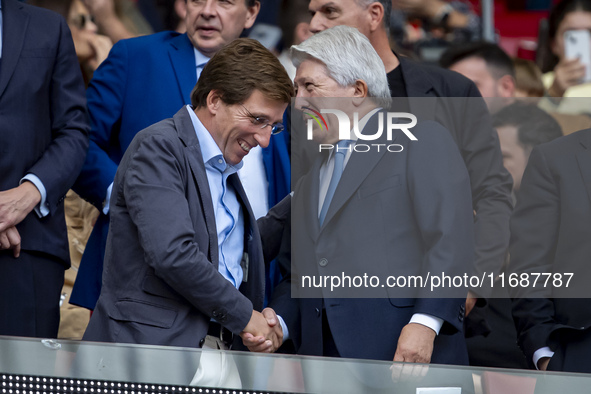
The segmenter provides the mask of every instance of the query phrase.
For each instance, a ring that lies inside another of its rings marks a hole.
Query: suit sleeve
[[[87,91],[88,107],[91,125],[90,140],[87,156],[74,189],[77,193],[97,207],[101,211],[108,188],[113,181],[117,170],[117,164],[108,153],[119,147],[117,136],[124,99],[128,68],[128,56],[126,42],[122,40],[115,44],[106,59],[95,72]],[[114,152],[120,155],[124,152]]]
[[[47,195],[47,206],[51,214],[57,209],[78,175],[84,159],[88,145],[88,127],[86,114],[83,81],[69,28],[64,20],[60,17],[59,44],[54,61],[54,66],[51,78],[48,102],[50,106],[52,138],[51,142],[43,154],[28,171],[38,177],[44,185]]]
[[[469,82],[465,95],[468,105],[464,107],[466,112],[460,115],[465,121],[460,144],[464,160],[470,176],[473,209],[476,213],[474,224],[475,238],[475,256],[473,273],[479,276],[493,272],[497,274],[501,272],[509,243],[509,221],[512,209],[511,191],[512,187],[512,179],[507,170],[503,167],[502,158],[498,137],[491,125],[490,117],[484,101],[475,97],[481,97],[475,85]],[[486,298],[490,295],[491,288],[475,289],[482,296]]]
[[[265,263],[269,264],[272,260],[276,258],[280,250],[284,231],[289,224],[287,223],[290,215],[291,215],[291,196],[289,194],[273,207],[269,211],[266,215],[258,219],[257,222],[261,238]]]
[[[448,276],[463,275],[471,265],[474,250],[473,235],[473,217],[471,206],[470,184],[467,171],[457,148],[449,134],[442,126],[434,122],[425,122],[417,133],[418,140],[409,148],[407,168],[409,172],[408,179],[415,217],[419,227],[425,250],[422,265],[422,276],[447,274]],[[463,314],[462,308],[463,298],[449,298],[450,296],[465,297],[466,290],[462,288],[455,290],[449,288],[441,294],[444,298],[436,297],[427,286],[416,300],[414,313],[425,313],[440,318],[451,325],[442,327],[443,334],[452,327],[458,330],[462,329]]]
[[[558,186],[554,180],[543,152],[536,147],[532,152],[522,180],[518,202],[511,220],[510,271],[515,273],[530,272],[553,272],[552,263],[554,259],[560,222],[560,212]],[[513,313],[518,335],[518,342],[530,360],[536,350],[548,345],[547,340],[555,324],[554,317],[554,306],[552,301],[551,287],[538,286],[534,288],[510,287],[513,300]]]
[[[185,179],[188,175],[181,170],[186,165],[179,147],[168,138],[158,135],[144,137],[133,152],[128,167],[121,181],[123,196],[117,196],[117,204],[125,204],[131,219],[137,228],[140,243],[147,261],[158,276],[199,310],[208,316],[215,319],[234,333],[240,333],[249,322],[253,308],[252,302],[221,275],[195,241],[195,232],[185,192]],[[116,226],[114,217],[110,225]]]

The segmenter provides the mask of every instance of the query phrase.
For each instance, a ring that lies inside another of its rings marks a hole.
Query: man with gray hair
[[[470,263],[473,253],[473,236],[469,178],[461,157],[451,137],[440,124],[428,121],[411,128],[413,140],[399,131],[391,138],[382,133],[389,95],[383,64],[367,39],[354,28],[340,26],[321,32],[291,49],[296,72],[296,105],[309,119],[308,133],[298,130],[293,138],[312,138],[316,143],[316,159],[312,168],[296,185],[292,201],[292,220],[285,233],[279,261],[288,274],[274,293],[271,306],[282,317],[283,339],[290,339],[299,354],[426,363],[430,362],[462,364],[468,362],[462,330],[463,298],[423,298],[422,291],[400,292],[380,286],[367,293],[353,289],[310,288],[300,281],[307,276],[354,275],[359,272],[373,273],[385,281],[387,275],[403,273],[416,276],[435,271],[457,272],[460,266]],[[355,125],[348,138],[342,138],[339,123],[348,121]],[[326,113],[327,108],[347,116],[321,116],[324,123],[315,123],[312,114]],[[252,350],[260,350],[256,344],[244,342]]]
[[[393,0],[310,0],[309,10],[313,16],[309,27],[312,32],[317,33],[337,25],[345,25],[357,28],[369,41],[380,57],[385,68],[392,97],[420,98],[409,100],[408,109],[414,114],[420,114],[426,119],[431,119],[440,123],[450,132],[460,151],[469,174],[472,193],[472,205],[476,214],[475,227],[476,244],[473,265],[477,274],[499,272],[502,266],[509,239],[509,218],[512,208],[511,195],[511,179],[509,173],[502,166],[502,157],[497,136],[490,124],[490,117],[475,84],[459,74],[438,68],[419,64],[399,56],[392,51],[389,42],[388,24]],[[466,316],[476,302],[476,294],[471,294],[466,303]],[[484,297],[488,296],[489,289],[481,288],[478,295]],[[442,98],[475,98],[467,100],[442,100]],[[440,9],[440,18],[444,17],[445,9]],[[431,97],[432,101],[421,99]]]

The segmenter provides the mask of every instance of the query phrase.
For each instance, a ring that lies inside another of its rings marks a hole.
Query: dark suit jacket
[[[245,219],[245,252],[249,254],[248,279],[238,290],[218,272],[218,244],[213,206],[200,147],[187,109],[183,107],[173,118],[162,121],[140,132],[129,147],[118,169],[112,194],[111,221],[105,260],[102,293],[83,339],[88,340],[197,347],[207,333],[209,322],[213,318],[235,333],[240,333],[249,321],[253,308],[260,310],[263,304],[264,268],[260,235],[249,204],[236,173],[228,178],[241,200]]]
[[[91,122],[91,140],[87,158],[74,189],[84,198],[101,210],[109,186],[113,181],[119,162],[135,135],[141,130],[161,120],[172,117],[181,105],[190,104],[190,94],[197,81],[196,76],[194,49],[187,35],[174,32],[163,32],[121,41],[114,45],[108,57],[95,72],[87,92],[89,110]],[[108,217],[101,215],[88,242],[71,299],[72,303],[93,309],[100,292],[103,259],[108,229]],[[269,183],[269,205],[274,205],[290,192],[290,167],[285,134],[272,136],[269,146],[263,150],[263,159]]]
[[[400,65],[409,98],[410,112],[417,115],[420,119],[430,119],[439,122],[450,132],[460,151],[470,177],[473,209],[477,212],[474,226],[476,247],[475,262],[475,271],[479,276],[483,273],[500,272],[504,261],[509,241],[509,220],[512,208],[511,192],[512,180],[509,173],[503,166],[498,137],[491,124],[487,107],[474,83],[460,74],[437,67],[419,64],[399,56]],[[479,294],[485,297],[490,295],[490,289],[478,289]],[[420,99],[431,96],[432,100]]]
[[[468,175],[457,149],[448,133],[436,122],[427,122],[412,129],[419,141],[411,142],[401,133],[392,143],[404,145],[404,152],[391,154],[384,149],[379,153],[352,153],[338,186],[322,227],[318,223],[319,173],[322,158],[318,159],[310,172],[299,181],[293,196],[291,234],[284,237],[284,248],[293,239],[291,247],[293,276],[285,279],[279,287],[271,304],[285,320],[298,354],[322,355],[322,310],[324,306],[335,343],[342,357],[393,360],[399,334],[414,313],[424,313],[442,318],[445,322],[436,342],[433,362],[467,363],[462,328],[464,313],[463,299],[420,298],[420,291],[413,297],[401,298],[387,288],[383,289],[381,298],[335,298],[327,287],[320,290],[322,298],[291,298],[290,285],[293,280],[297,287],[301,275],[341,275],[344,260],[355,261],[359,270],[368,272],[375,266],[382,265],[380,272],[392,275],[426,275],[427,271],[452,273],[463,270],[473,259],[473,224]],[[284,249],[279,258],[283,264],[289,264],[289,252]],[[364,130],[375,130],[375,115]],[[387,279],[382,274],[381,284]]]
[[[532,152],[522,182],[516,207],[511,220],[511,271],[516,273],[527,272],[574,273],[568,288],[564,286],[553,288],[538,285],[535,289],[518,287],[513,289],[513,315],[517,325],[519,344],[530,361],[536,349],[548,346],[555,350],[560,350],[582,332],[589,338],[588,329],[591,325],[591,309],[588,292],[591,269],[590,261],[591,248],[591,128],[555,140],[537,147]],[[591,365],[584,357],[576,360],[568,360],[572,364],[563,368],[568,371],[582,371],[573,369],[573,363],[587,372],[591,372]],[[591,347],[587,344],[584,350],[589,355]],[[583,299],[570,299],[565,297],[587,297]]]
[[[63,203],[64,197],[76,178],[83,163],[88,143],[88,129],[85,111],[84,85],[69,29],[63,18],[52,12],[11,0],[2,0],[3,28],[2,61],[0,71],[0,191],[17,187],[21,178],[29,173],[36,175],[46,187],[49,215],[41,219],[32,211],[17,227],[22,239],[22,249],[43,252],[56,257],[69,267],[70,262]]]

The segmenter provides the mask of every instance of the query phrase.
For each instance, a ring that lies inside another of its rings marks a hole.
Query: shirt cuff
[[[108,215],[109,214],[110,206],[110,201],[113,185],[113,183],[111,183],[107,190],[106,196],[102,211],[104,215]]]
[[[277,316],[279,323],[282,329],[283,335],[283,340],[284,342],[289,339],[289,332],[287,327],[282,317],[278,315]]]
[[[41,202],[33,209],[38,216],[40,218],[47,216],[50,212],[46,198],[47,196],[45,187],[41,181],[36,175],[30,173],[27,174],[20,180],[19,185],[26,181],[33,183],[38,190],[41,196]]]
[[[553,357],[554,353],[549,347],[544,347],[535,351],[533,355],[533,359],[536,369],[538,369],[538,362],[541,358],[548,357]]]
[[[426,314],[420,313],[414,313],[409,323],[417,323],[425,326],[432,329],[438,335],[441,328],[443,324],[443,319]]]

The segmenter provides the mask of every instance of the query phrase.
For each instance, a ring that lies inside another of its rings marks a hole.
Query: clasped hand
[[[266,308],[261,312],[253,311],[249,322],[240,335],[245,346],[252,352],[264,352],[268,353],[275,352],[281,345],[283,341],[283,332],[275,311],[271,308]]]

